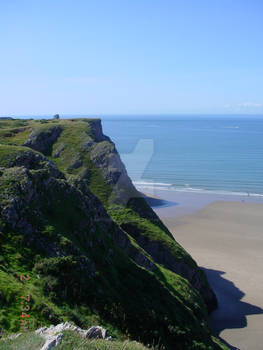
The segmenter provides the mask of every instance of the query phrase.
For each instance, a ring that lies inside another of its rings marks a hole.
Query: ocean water
[[[210,193],[255,196],[263,197],[263,116],[151,116],[117,116],[102,117],[102,122],[104,133],[110,136],[117,148],[132,180],[139,190],[160,189],[167,189],[175,191],[201,193]]]

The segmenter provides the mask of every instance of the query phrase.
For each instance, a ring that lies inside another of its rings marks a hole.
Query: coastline
[[[214,330],[232,349],[249,350],[257,350],[262,337],[263,319],[263,300],[261,291],[263,290],[263,277],[261,271],[263,264],[263,199],[254,197],[231,196],[231,195],[224,196],[200,194],[179,193],[175,191],[169,191],[158,190],[151,194],[147,193],[149,204],[151,204],[151,196],[156,197],[152,207],[157,214],[172,233],[177,241],[185,248],[205,271],[209,281],[217,296],[220,307],[210,315],[210,325]]]
[[[228,194],[223,193],[197,192],[180,191],[156,188],[155,187],[149,188],[140,187],[136,186],[137,190],[144,194],[148,203],[156,212],[161,218],[167,221],[171,219],[173,220],[172,224],[178,225],[183,223],[184,216],[194,214],[206,207],[208,205],[218,201],[225,202],[254,203],[263,204],[263,196],[253,196],[245,194],[243,195],[230,193]],[[176,222],[173,221],[177,218]]]

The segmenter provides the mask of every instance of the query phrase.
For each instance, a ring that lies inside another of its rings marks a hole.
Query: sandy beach
[[[213,202],[212,198],[204,200],[196,195],[200,206],[198,211],[196,206],[191,208],[190,214],[186,211],[186,215],[178,215],[178,206],[180,202],[167,197],[166,206],[156,205],[155,199],[153,208],[174,235],[175,239],[188,251],[201,267],[205,270],[211,285],[217,296],[219,303],[219,308],[211,314],[210,320],[211,326],[215,331],[232,349],[251,350],[258,350],[262,348],[263,330],[263,276],[262,272],[263,264],[263,204],[261,200],[254,204],[252,199],[246,202],[244,198],[240,198],[235,201],[218,200]],[[183,211],[182,206],[179,214]],[[178,199],[174,193],[173,197]]]

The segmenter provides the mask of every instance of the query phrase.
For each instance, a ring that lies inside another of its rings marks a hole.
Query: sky
[[[139,114],[263,114],[263,0],[258,0],[0,0],[0,115],[52,115],[56,113],[72,115]]]

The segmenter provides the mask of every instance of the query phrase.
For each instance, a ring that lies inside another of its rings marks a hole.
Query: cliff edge
[[[83,119],[38,121],[30,120],[0,120],[0,236],[1,240],[0,255],[0,327],[8,331],[17,331],[19,327],[19,295],[30,291],[31,301],[30,317],[34,320],[34,328],[44,322],[49,324],[70,321],[85,329],[94,322],[105,326],[115,337],[127,337],[168,349],[227,349],[212,334],[207,323],[207,312],[216,307],[216,298],[209,286],[204,274],[186,251],[175,241],[170,233],[134,187],[112,141],[103,134],[100,119]],[[28,281],[20,281],[19,274],[31,276]]]

